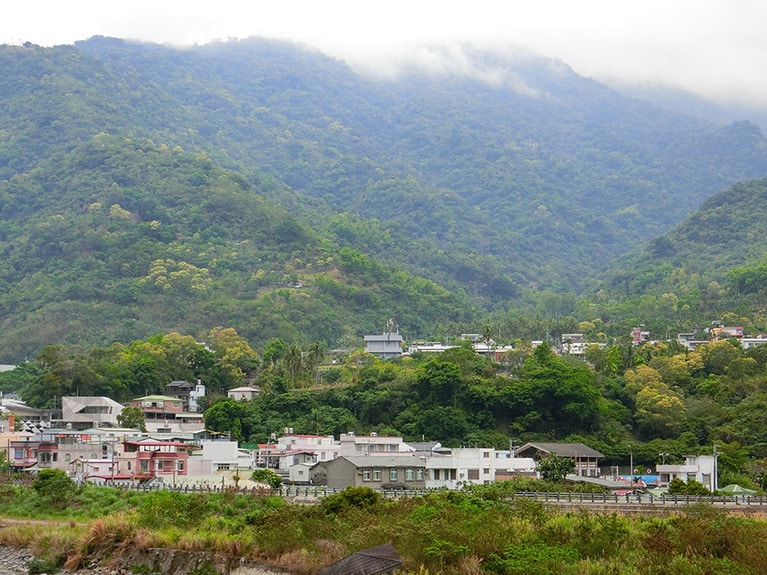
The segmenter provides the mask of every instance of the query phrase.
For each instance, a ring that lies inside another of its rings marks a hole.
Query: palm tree
[[[285,365],[290,375],[291,384],[295,384],[296,375],[301,373],[304,367],[303,360],[303,352],[297,344],[290,344],[287,349],[284,358]]]
[[[306,360],[307,368],[311,371],[314,376],[315,385],[319,384],[320,375],[319,366],[324,358],[324,345],[319,341],[314,341],[309,347],[306,356]]]

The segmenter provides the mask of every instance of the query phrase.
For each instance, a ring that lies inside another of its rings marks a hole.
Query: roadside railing
[[[558,492],[516,492],[507,499],[522,498],[553,504],[635,506],[670,506],[691,505],[702,503],[723,506],[767,507],[767,497],[748,495],[687,495],[640,493],[613,494],[607,493]],[[167,489],[187,493],[205,493],[226,492],[239,493],[245,495],[276,495],[281,497],[306,500],[319,499],[343,491],[343,489],[324,486],[300,485],[284,485],[276,489],[262,488],[239,488],[229,485],[207,484],[187,484],[175,486],[163,483],[150,484],[113,484],[112,486],[127,490],[152,491]],[[379,492],[385,497],[391,499],[400,499],[418,497],[426,494],[444,491],[444,489],[398,489],[390,490],[380,489]],[[110,487],[110,481],[104,484]]]
[[[517,492],[514,496],[534,499],[552,503],[565,503],[589,505],[589,504],[638,505],[689,505],[699,503],[709,503],[715,505],[736,505],[757,506],[761,507],[767,505],[767,497],[748,495],[691,495],[665,494],[655,495],[649,492],[641,493],[642,492],[620,494],[598,493],[553,492]]]

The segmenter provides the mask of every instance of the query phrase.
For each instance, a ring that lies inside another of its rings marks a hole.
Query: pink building
[[[126,441],[123,445],[123,452],[120,456],[119,469],[123,475],[129,475],[133,478],[140,479],[149,479],[157,477],[167,477],[186,476],[188,470],[189,444],[175,441],[162,441],[147,439],[148,440]]]

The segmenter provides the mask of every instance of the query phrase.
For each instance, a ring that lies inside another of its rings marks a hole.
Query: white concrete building
[[[211,440],[204,440],[201,444],[202,449],[200,454],[194,454],[189,458],[190,476],[198,469],[192,469],[192,460],[195,459],[195,466],[199,468],[199,474],[215,473],[221,471],[234,471],[238,469],[250,469],[253,465],[253,456],[250,450],[239,448],[237,442],[233,441]]]
[[[117,418],[122,412],[123,406],[119,403],[107,397],[81,396],[74,397],[62,397],[62,415],[61,420],[51,422],[56,426],[74,429],[84,429],[106,427],[120,427]]]
[[[757,337],[745,337],[740,340],[741,345],[744,350],[761,345],[767,344],[767,335],[761,334]]]
[[[403,339],[398,331],[398,327],[390,319],[382,335],[365,335],[364,338],[366,352],[384,359],[388,359],[402,356],[403,352]]]
[[[684,464],[680,465],[662,464],[656,466],[656,471],[659,475],[659,487],[667,487],[670,482],[676,478],[680,479],[686,483],[688,480],[692,479],[702,484],[712,492],[718,490],[717,469],[716,455],[698,455],[696,456],[686,456]]]
[[[583,334],[579,333],[572,333],[568,334],[562,334],[561,339],[561,354],[566,355],[582,356],[585,348],[585,342]]]
[[[286,455],[292,453],[311,453],[314,457],[314,462],[334,460],[339,455],[340,445],[332,435],[328,436],[324,436],[307,434],[288,434],[277,439],[277,450],[284,451]]]
[[[227,391],[227,396],[238,401],[242,400],[249,401],[255,399],[260,393],[260,388],[248,386],[242,386],[240,387],[234,388]]]
[[[455,448],[423,458],[426,464],[425,480],[427,488],[443,488],[454,489],[465,483],[476,484],[485,484],[510,479],[515,476],[535,476],[535,463],[533,459],[528,457],[520,458],[515,457],[509,451],[497,450],[493,448]]]
[[[414,453],[416,449],[404,442],[402,437],[388,436],[379,436],[375,433],[365,436],[359,436],[352,432],[347,433],[342,433],[340,437],[340,447],[339,456],[348,457],[370,455],[396,455],[401,454]]]

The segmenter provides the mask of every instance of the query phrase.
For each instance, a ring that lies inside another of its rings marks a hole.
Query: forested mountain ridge
[[[280,207],[267,200],[239,174],[220,169],[203,153],[193,154],[151,142],[103,134],[0,184],[0,251],[0,308],[3,312],[0,340],[4,361],[18,361],[49,343],[129,342],[168,329],[191,334],[207,333],[213,325],[234,325],[251,341],[261,343],[278,336],[294,341],[337,342],[345,337],[358,337],[360,330],[380,329],[388,316],[403,317],[403,325],[413,333],[424,332],[445,316],[466,320],[472,318],[472,303],[428,281],[383,266],[359,252],[337,246]]]
[[[655,238],[645,246],[635,250],[613,264],[605,276],[604,285],[631,296],[674,292],[683,293],[696,292],[697,297],[713,282],[712,290],[722,291],[716,299],[723,297],[725,287],[731,287],[728,304],[733,308],[748,302],[750,296],[764,296],[767,289],[767,275],[759,275],[759,270],[767,266],[767,238],[759,231],[767,227],[767,178],[740,183],[711,197],[686,220],[665,234]],[[712,291],[708,298],[716,296]]]
[[[343,63],[303,46],[260,38],[181,49],[96,37],[71,47],[0,46],[0,177],[3,322],[9,359],[47,342],[103,344],[175,329],[203,333],[214,324],[232,325],[255,343],[274,336],[334,343],[379,327],[384,318],[395,317],[410,337],[439,332],[439,324],[476,320],[474,305],[504,310],[527,288],[577,289],[610,259],[668,229],[714,193],[740,180],[767,175],[767,146],[760,130],[746,121],[720,127],[633,100],[573,72],[561,62],[464,50],[458,55],[436,54],[448,65],[440,72],[411,68],[392,78],[366,79]],[[162,278],[187,282],[180,292]],[[472,73],[453,72],[456,61]]]
[[[6,48],[3,70],[21,70],[4,81],[15,88],[13,118],[35,117],[38,125],[21,127],[21,134],[35,133],[27,163],[49,143],[51,147],[102,131],[146,136],[171,145],[196,146],[221,163],[248,173],[264,171],[302,196],[321,199],[332,210],[377,219],[398,241],[377,248],[377,254],[443,282],[453,280],[492,301],[509,297],[508,290],[487,289],[489,268],[524,285],[566,287],[577,284],[583,273],[679,222],[706,198],[740,180],[767,175],[767,148],[758,127],[745,123],[719,127],[632,100],[591,80],[579,77],[562,63],[528,56],[503,56],[467,49],[460,55],[438,54],[447,68],[442,73],[411,68],[394,79],[372,81],[354,73],[348,66],[303,46],[259,39],[214,44],[182,50],[94,37],[71,48]],[[462,274],[455,271],[441,260],[466,262]],[[450,71],[462,57],[462,66],[474,75]],[[418,259],[425,248],[439,257]]]

